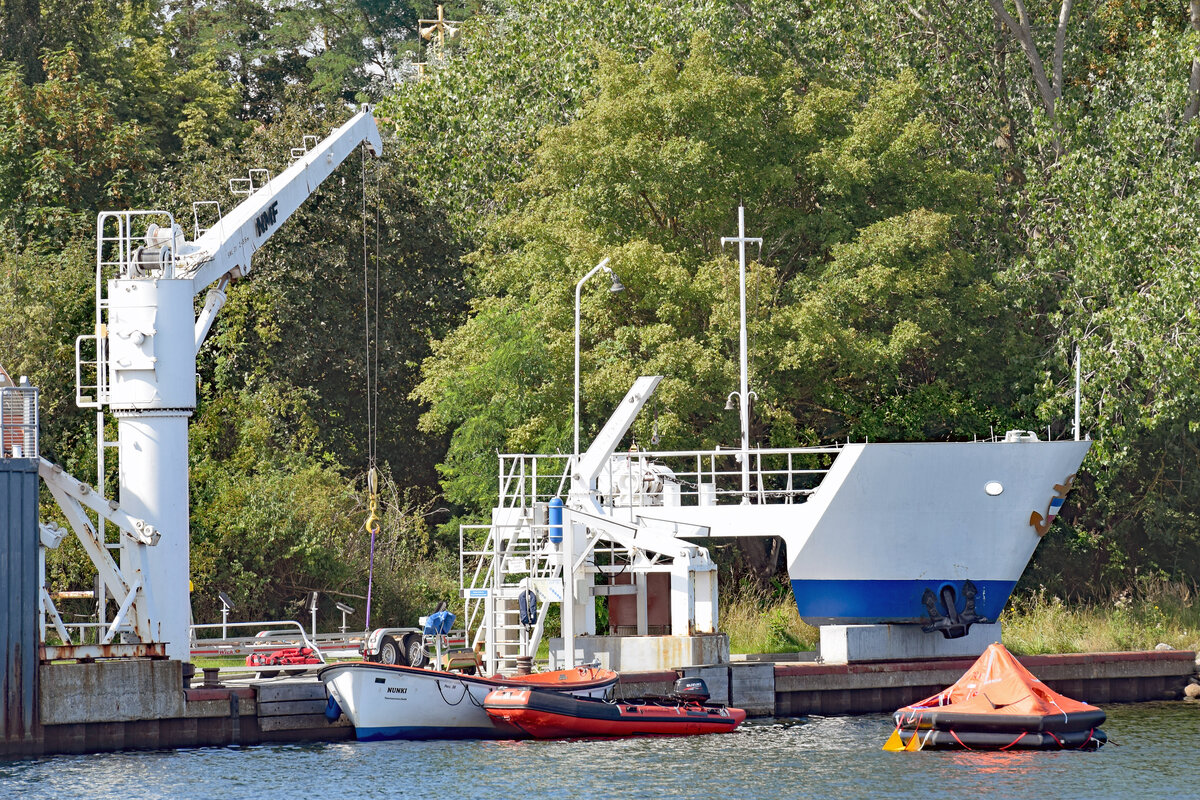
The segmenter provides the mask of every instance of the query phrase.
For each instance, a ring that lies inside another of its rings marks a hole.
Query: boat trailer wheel
[[[426,663],[428,659],[424,644],[423,637],[419,634],[410,634],[404,638],[404,649],[408,665],[417,668],[423,667]]]
[[[401,651],[395,639],[390,635],[384,635],[381,639],[379,648],[378,659],[380,663],[391,665],[395,665],[400,663],[401,655]]]

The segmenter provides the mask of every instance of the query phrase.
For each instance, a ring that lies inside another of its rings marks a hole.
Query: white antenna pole
[[[1076,380],[1075,395],[1074,439],[1079,442],[1080,438],[1081,389],[1081,348],[1077,344],[1075,363]]]
[[[741,425],[741,448],[740,457],[742,476],[742,485],[743,505],[749,503],[750,484],[748,443],[749,437],[749,400],[746,307],[745,276],[746,272],[745,249],[746,243],[757,243],[761,254],[762,238],[746,238],[744,227],[744,207],[739,204],[738,215],[738,237],[723,237],[721,241],[723,247],[728,243],[737,243],[739,252],[740,316],[740,379],[739,398]]]

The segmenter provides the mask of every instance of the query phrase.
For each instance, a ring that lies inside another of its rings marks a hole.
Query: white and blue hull
[[[893,444],[849,444],[842,447],[817,488],[804,502],[637,507],[615,510],[614,516],[644,514],[643,523],[662,528],[669,521],[672,535],[716,537],[779,536],[785,543],[791,585],[801,617],[813,624],[929,623],[930,619],[924,599],[927,589],[940,598],[944,587],[953,589],[959,613],[964,610],[963,587],[967,580],[976,588],[975,615],[993,621],[999,616],[1090,447],[1090,441],[1025,441]]]
[[[975,614],[996,621],[1042,536],[1031,520],[1036,513],[1044,520],[1056,512],[1091,443],[1086,441],[1016,442],[851,445],[842,450],[816,493],[804,505],[809,511],[804,525],[786,536],[791,584],[802,618],[817,624],[910,623],[929,621],[923,596],[927,589],[938,595],[949,585],[960,599],[965,580],[976,586]]]

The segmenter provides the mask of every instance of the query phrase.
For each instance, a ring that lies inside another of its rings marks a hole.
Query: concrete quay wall
[[[274,681],[249,686],[183,689],[181,662],[164,660],[115,660],[86,663],[57,663],[40,665],[40,723],[32,743],[25,742],[20,749],[0,743],[0,755],[32,755],[127,750],[240,745],[309,740],[330,741],[353,738],[353,728],[344,718],[331,722],[324,715],[326,697],[323,684],[310,678]]]
[[[218,688],[183,688],[181,663],[163,660],[123,660],[70,664],[46,664],[39,666],[39,723],[33,737],[0,740],[0,756],[35,756],[47,754],[254,744],[295,741],[333,741],[353,738],[353,729],[344,716],[331,723],[324,715],[326,700],[323,684],[309,676]],[[754,717],[887,713],[938,692],[959,678],[975,659],[938,660],[850,664],[738,662],[661,671],[622,673],[615,694],[619,698],[669,694],[677,677],[700,675],[710,687],[713,701],[744,708]],[[1105,703],[1179,699],[1197,671],[1196,653],[1180,651],[1024,656],[1020,662],[1054,689],[1084,702]]]
[[[752,717],[887,713],[935,694],[957,680],[975,661],[974,657],[917,661],[862,663],[858,664],[778,663],[773,665],[739,663],[683,668],[673,673],[623,673],[617,692],[618,697],[668,693],[675,676],[698,675],[708,683],[713,701],[746,708]],[[1053,689],[1072,698],[1091,703],[1133,702],[1180,699],[1197,668],[1196,653],[1188,651],[1150,651],[1142,652],[1049,655],[1019,657],[1021,663]]]

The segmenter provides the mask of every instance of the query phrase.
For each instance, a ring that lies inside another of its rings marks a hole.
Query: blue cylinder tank
[[[558,544],[562,542],[563,538],[563,531],[562,527],[563,515],[563,503],[562,499],[558,497],[554,497],[549,502],[548,518],[549,528],[549,539],[551,543]]]

